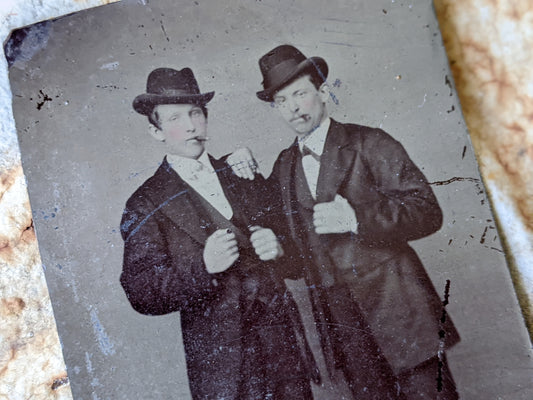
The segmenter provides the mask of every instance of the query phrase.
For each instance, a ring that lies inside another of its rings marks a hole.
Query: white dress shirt
[[[306,147],[317,156],[321,157],[323,153],[327,135],[331,121],[328,116],[316,129],[306,136],[299,139],[298,144],[301,152]],[[309,154],[302,157],[303,170],[312,196],[316,201],[317,193],[317,187],[320,168],[320,161],[313,156]],[[338,194],[336,194],[334,201],[340,203],[344,209],[345,218],[342,219],[345,230],[357,233],[358,229],[358,224],[355,212],[353,208],[345,198]]]
[[[301,152],[303,150],[304,146],[314,153],[318,156],[321,156],[323,152],[327,134],[330,126],[330,118],[328,117],[313,131],[304,137],[299,139],[298,144]],[[303,169],[310,191],[314,199],[316,200],[317,188],[320,166],[320,161],[316,160],[312,155],[305,155],[302,159]]]
[[[233,215],[233,211],[230,204],[225,195],[217,175],[209,159],[208,153],[204,151],[197,160],[175,155],[167,155],[167,159],[169,163],[179,176],[226,218],[231,219]]]

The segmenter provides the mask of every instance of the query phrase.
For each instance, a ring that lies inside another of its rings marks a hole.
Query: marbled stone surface
[[[459,95],[483,176],[507,244],[508,255],[511,260],[526,316],[532,321],[528,307],[532,299],[533,229],[533,110],[533,6],[528,0],[434,0]],[[34,232],[12,114],[6,61],[2,59],[0,65],[0,245],[0,399],[69,399],[71,395]],[[24,0],[0,1],[1,31],[4,40],[11,29],[108,2],[104,1],[48,1]]]
[[[501,233],[505,240],[508,259],[530,332],[533,328],[533,314],[531,308],[533,300],[533,67],[533,3],[529,0],[435,0],[435,6],[448,56],[465,118],[477,156],[481,172],[499,222]]]
[[[6,60],[3,56],[0,61],[0,337],[0,400],[37,399],[72,399],[71,393],[55,322],[33,226],[31,210],[28,198],[25,179],[22,170],[16,132],[11,109],[11,101]],[[13,29],[90,7],[110,3],[110,1],[77,1],[57,0],[44,2],[33,0],[1,0],[0,5],[0,34],[3,42]]]

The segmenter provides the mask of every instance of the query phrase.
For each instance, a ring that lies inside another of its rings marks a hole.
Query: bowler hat
[[[133,102],[133,108],[139,113],[145,115],[151,115],[154,106],[162,104],[193,104],[204,105],[210,101],[214,95],[215,92],[201,93],[191,68],[184,68],[180,71],[169,68],[157,68],[150,73],[147,80],[146,93],[137,96]]]
[[[317,74],[325,82],[328,72],[328,66],[324,59],[320,57],[312,57],[308,58],[294,46],[288,45],[282,45],[275,48],[260,58],[259,65],[263,78],[263,90],[256,93],[259,99],[265,101],[271,101],[274,93],[292,80],[306,73]]]

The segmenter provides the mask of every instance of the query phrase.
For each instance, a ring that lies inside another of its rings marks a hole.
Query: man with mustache
[[[335,370],[341,370],[356,399],[378,399],[399,398],[401,392],[409,399],[457,399],[458,395],[446,361],[444,350],[459,340],[456,330],[443,312],[443,305],[418,257],[408,242],[434,233],[442,225],[442,213],[433,192],[424,176],[411,160],[400,143],[381,130],[360,125],[339,123],[328,116],[326,104],[329,94],[327,83],[328,67],[326,61],[319,57],[306,58],[302,52],[290,45],[282,45],[265,54],[258,62],[263,78],[263,90],[256,93],[259,99],[272,104],[297,136],[292,146],[280,152],[269,180],[269,192],[278,194],[281,204],[279,213],[301,255],[300,271],[290,270],[292,276],[300,274],[307,282],[316,325],[328,369],[333,377]]]
[[[190,388],[193,399],[312,399],[310,380],[320,381],[313,358],[307,346],[296,306],[282,279],[272,272],[275,264],[287,257],[273,232],[261,226],[265,211],[259,197],[265,181],[260,176],[247,180],[238,178],[223,158],[218,160],[205,152],[207,136],[207,105],[215,92],[201,93],[192,71],[188,67],[181,70],[158,68],[151,72],[147,81],[147,92],[136,97],[133,103],[134,110],[149,118],[151,136],[165,142],[168,152],[158,170],[127,201],[121,224],[121,231],[124,242],[124,263],[120,281],[133,308],[144,315],[160,315],[179,311],[180,315]]]

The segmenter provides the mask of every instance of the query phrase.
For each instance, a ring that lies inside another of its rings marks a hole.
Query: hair
[[[159,115],[156,110],[156,105],[154,105],[151,112],[147,114],[147,117],[150,124],[151,124],[158,129],[161,130],[160,120],[159,119]],[[208,116],[208,110],[205,104],[194,104],[200,107],[206,119]]]
[[[286,83],[284,83],[281,87],[276,90],[276,92],[287,86],[295,81],[300,78],[307,76],[317,91],[326,81],[324,76],[319,73],[316,68],[310,68],[303,71],[291,79]]]
[[[326,80],[324,76],[319,73],[316,68],[314,68],[310,70],[301,75],[302,76],[308,75],[311,82],[315,87],[318,90],[322,84],[326,82]]]

